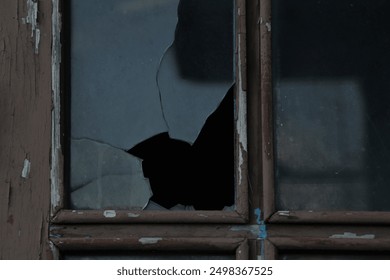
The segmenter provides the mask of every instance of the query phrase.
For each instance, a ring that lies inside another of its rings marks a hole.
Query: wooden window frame
[[[245,0],[235,0],[236,5],[235,20],[236,27],[235,38],[236,43],[235,58],[236,67],[235,108],[236,117],[234,138],[235,146],[235,211],[205,211],[201,210],[191,211],[164,211],[142,210],[138,211],[128,210],[76,210],[68,209],[64,203],[66,195],[66,187],[63,169],[64,165],[64,152],[61,137],[64,129],[61,125],[63,114],[60,108],[63,103],[60,98],[66,94],[66,88],[60,86],[61,83],[65,84],[64,80],[67,70],[60,64],[61,60],[60,54],[66,57],[65,51],[61,49],[61,29],[60,8],[61,0],[54,0],[53,13],[53,79],[54,91],[52,161],[52,189],[52,222],[57,223],[145,223],[153,222],[168,223],[217,223],[244,223],[248,221],[248,179],[247,141],[247,125],[246,118],[247,114],[246,85],[246,43],[245,4]]]
[[[72,251],[84,252],[103,251],[107,250],[124,252],[141,251],[147,252],[156,251],[162,253],[167,251],[172,252],[180,252],[195,251],[199,253],[205,252],[222,253],[230,253],[235,254],[236,258],[243,260],[249,258],[249,238],[253,238],[249,232],[245,231],[231,231],[228,226],[224,226],[217,228],[213,226],[205,226],[201,228],[189,225],[179,228],[175,225],[135,225],[131,226],[127,225],[107,225],[97,227],[93,225],[61,225],[52,228],[51,233],[53,242],[60,254]]]
[[[258,89],[258,58],[259,34],[257,26],[259,7],[257,1],[235,0],[235,17],[236,33],[235,55],[236,67],[235,105],[235,188],[236,192],[235,203],[235,211],[158,211],[146,210],[142,211],[122,210],[77,210],[67,209],[64,200],[65,195],[64,170],[64,150],[61,142],[64,128],[61,124],[63,116],[61,107],[66,90],[61,83],[67,73],[60,56],[66,56],[61,47],[61,31],[62,18],[61,0],[53,0],[52,35],[52,81],[53,89],[51,180],[51,219],[49,227],[50,237],[55,258],[59,258],[61,253],[76,250],[82,252],[93,250],[101,250],[154,251],[186,251],[190,250],[200,252],[233,252],[237,259],[258,259],[262,251],[259,242],[260,236],[259,216],[255,210],[260,208],[259,172],[257,166],[260,162],[256,156],[258,120],[258,113],[250,103],[254,105],[259,98]],[[155,243],[147,244],[140,243],[140,238],[157,238]],[[247,118],[254,120],[247,122]]]
[[[265,255],[267,259],[278,259],[278,255],[281,250],[286,251],[295,251],[310,252],[310,250],[322,250],[336,253],[339,251],[349,252],[358,254],[362,252],[381,252],[390,250],[390,228],[383,226],[324,225],[313,224],[299,225],[273,224],[268,226],[268,232],[270,236],[265,243]]]

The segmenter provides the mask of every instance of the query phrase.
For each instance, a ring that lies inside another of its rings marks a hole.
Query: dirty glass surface
[[[168,210],[173,207],[185,210],[194,209],[195,201],[183,199],[178,191],[170,189],[164,191],[170,178],[180,178],[180,188],[185,191],[187,180],[195,174],[204,180],[212,173],[217,177],[224,173],[227,179],[223,179],[212,189],[213,179],[209,185],[210,203],[196,207],[221,208],[234,204],[233,167],[233,110],[232,95],[227,95],[234,82],[234,55],[233,0],[208,1],[204,0],[70,0],[70,8],[70,107],[70,203],[72,209],[152,209],[159,208]],[[203,156],[215,150],[211,164],[197,166],[189,161],[194,157],[179,158],[185,162],[175,162],[176,165],[187,166],[193,174],[175,172],[174,166],[166,168],[181,150],[176,148],[177,144],[194,154],[194,146],[203,148],[198,154]],[[209,131],[226,126],[217,140],[228,138],[219,148]],[[149,201],[156,191],[174,199],[166,203],[165,198]],[[164,178],[154,175],[165,166],[166,174]],[[225,103],[231,107],[226,110],[220,107]],[[165,142],[175,149],[166,149]],[[145,176],[145,166],[155,166],[148,169]],[[212,206],[214,197],[219,201]],[[161,154],[162,149],[170,152]],[[226,194],[218,195],[224,189]],[[150,151],[157,151],[151,155]]]
[[[389,211],[390,183],[390,20],[387,13],[390,8],[390,1],[378,0],[374,1],[352,0],[313,1],[309,0],[288,1],[274,0],[272,8],[272,45],[275,153],[276,205],[278,210],[342,210]]]

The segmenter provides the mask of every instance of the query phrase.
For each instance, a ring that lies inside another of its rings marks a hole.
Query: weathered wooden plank
[[[374,211],[370,212],[358,211],[277,211],[270,217],[269,221],[270,223],[303,224],[311,223],[312,224],[354,224],[352,225],[361,224],[390,224],[390,212],[384,212]]]
[[[57,212],[56,216],[52,219],[53,223],[75,223],[79,224],[83,223],[90,224],[109,224],[132,223],[192,223],[231,223],[236,224],[245,223],[245,217],[234,211],[155,211],[151,210],[145,211],[117,210],[65,210],[65,209]]]
[[[56,239],[66,238],[70,240],[80,238],[93,239],[97,240],[102,239],[106,240],[108,239],[125,238],[130,237],[135,238],[140,236],[147,237],[181,237],[204,238],[208,237],[217,238],[237,238],[256,239],[258,236],[258,229],[257,225],[179,225],[175,224],[169,225],[160,224],[134,225],[112,225],[108,224],[102,225],[85,225],[72,224],[68,225],[62,225],[52,226],[50,232],[51,238],[54,242]]]
[[[163,237],[126,237],[122,238],[95,239],[79,238],[70,239],[66,238],[62,238],[54,240],[55,245],[63,252],[81,250],[85,251],[96,250],[122,250],[137,251],[141,250],[184,251],[192,250],[203,251],[212,251],[216,252],[221,251],[228,251],[237,253],[236,249],[246,240],[238,238],[233,239],[213,238],[197,238],[179,237],[175,238]],[[247,252],[241,248],[241,252],[242,258],[245,258]]]
[[[271,30],[271,0],[260,0],[260,16],[259,20],[260,28],[260,67],[261,83],[260,87],[261,93],[262,135],[262,151],[263,199],[264,219],[267,219],[274,211],[274,156],[273,139],[272,96],[272,81]]]
[[[390,228],[387,226],[374,226],[364,225],[360,226],[354,225],[321,225],[317,224],[311,225],[272,225],[267,226],[268,240],[278,249],[293,250],[297,249],[338,250],[390,250]]]
[[[247,93],[248,115],[247,119],[248,127],[248,159],[249,195],[250,203],[252,207],[252,211],[250,211],[250,223],[257,223],[257,217],[253,209],[263,209],[261,202],[262,193],[261,192],[261,172],[262,168],[261,161],[262,156],[261,143],[261,133],[260,88],[260,32],[259,24],[258,24],[260,8],[259,9],[260,2],[257,0],[255,1],[246,1],[247,9],[246,17],[247,31],[247,86],[248,95]]]
[[[50,161],[51,109],[51,5],[50,1],[39,1],[39,7],[32,0],[2,0],[0,14],[0,225],[0,259],[38,259],[50,257],[47,222],[49,213],[50,193]]]

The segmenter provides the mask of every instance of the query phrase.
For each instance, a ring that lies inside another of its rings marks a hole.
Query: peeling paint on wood
[[[31,26],[31,37],[34,38],[35,36],[35,53],[38,54],[39,52],[40,34],[40,30],[38,27],[38,1],[28,0],[27,1],[27,17],[22,19],[23,23],[26,24],[30,24]]]
[[[246,41],[245,18],[245,6],[243,1],[240,5],[242,5],[244,9],[238,7],[237,46],[237,65],[238,71],[237,76],[237,94],[236,101],[237,105],[236,112],[236,126],[239,144],[238,149],[238,168],[239,166],[238,175],[238,184],[241,185],[243,181],[243,166],[246,162],[247,144],[247,103],[246,80]]]
[[[344,234],[334,234],[329,237],[330,238],[344,238],[361,239],[375,239],[375,235],[373,234],[369,234],[359,235],[355,233],[347,232],[342,233]]]
[[[290,216],[290,211],[279,211],[278,210],[277,215],[282,216],[286,216],[286,217]]]
[[[103,213],[104,217],[108,218],[112,218],[116,217],[116,211],[114,210],[105,210]]]
[[[51,258],[50,248],[48,238],[48,226],[50,203],[50,152],[51,94],[51,37],[51,18],[43,16],[51,13],[51,1],[39,1],[39,7],[37,1],[15,0],[5,0],[1,2],[0,17],[0,156],[0,259],[46,259]]]
[[[25,159],[24,161],[21,177],[25,179],[27,179],[28,178],[30,173],[31,163],[28,159]]]
[[[51,68],[52,102],[53,106],[52,111],[52,117],[51,126],[52,130],[51,141],[51,195],[51,208],[52,216],[61,206],[61,186],[62,167],[60,163],[62,162],[61,158],[60,129],[60,75],[61,53],[60,33],[61,31],[61,18],[59,10],[59,0],[52,0],[52,41],[51,64]]]
[[[271,32],[271,21],[267,20],[265,20],[261,17],[260,16],[259,23],[265,25],[266,28],[268,32]]]
[[[252,234],[256,236],[260,236],[260,230],[259,225],[236,225],[238,226],[233,226],[229,229],[232,231],[238,231],[236,232],[245,231],[250,232]]]
[[[155,244],[162,240],[162,238],[158,237],[143,237],[139,239],[139,242],[144,245],[149,244]]]
[[[126,215],[130,218],[136,218],[140,216],[140,214],[136,213],[131,213],[131,212]]]

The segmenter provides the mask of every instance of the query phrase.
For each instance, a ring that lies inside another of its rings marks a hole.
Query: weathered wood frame
[[[193,226],[189,225],[181,227],[174,225],[103,225],[98,227],[91,225],[63,225],[52,227],[51,231],[52,239],[54,244],[60,252],[75,251],[102,251],[106,250],[115,251],[170,251],[183,252],[187,251],[206,252],[230,252],[235,254],[237,259],[249,259],[249,244],[248,239],[254,237],[250,231],[236,229],[235,227],[223,226],[218,227],[210,226]]]
[[[245,223],[248,219],[248,195],[247,124],[246,120],[247,115],[246,43],[246,15],[245,0],[236,0],[236,66],[237,72],[235,94],[235,111],[236,115],[235,128],[235,187],[236,191],[235,204],[235,211],[166,211],[141,211],[111,210],[108,220],[106,210],[91,210],[77,211],[66,209],[65,199],[66,195],[64,172],[64,147],[60,145],[62,132],[61,123],[62,112],[60,108],[62,103],[61,97],[67,94],[66,89],[59,86],[62,82],[66,88],[66,82],[62,80],[66,75],[66,65],[60,65],[61,58],[58,56],[61,52],[60,36],[61,32],[60,28],[61,24],[59,6],[60,0],[53,0],[53,74],[53,87],[54,94],[53,101],[54,105],[53,116],[52,174],[52,223],[146,223],[150,222],[171,223],[177,222],[196,223]]]
[[[61,61],[61,56],[67,55],[61,47],[60,32],[67,32],[65,25],[60,29],[62,21],[61,16],[61,0],[53,0],[53,51],[52,55],[53,65],[53,104],[52,179],[52,213],[50,231],[50,239],[53,245],[54,254],[57,258],[63,252],[71,250],[85,251],[92,250],[147,250],[171,251],[194,250],[208,252],[212,251],[229,252],[234,252],[237,259],[257,258],[260,249],[257,243],[259,236],[258,219],[253,210],[260,207],[260,191],[257,184],[259,172],[255,166],[259,163],[257,157],[252,157],[251,162],[254,166],[250,175],[248,171],[248,156],[257,145],[258,135],[253,133],[247,135],[247,113],[252,116],[260,113],[252,108],[247,108],[247,102],[258,98],[258,70],[254,71],[249,80],[247,76],[247,24],[250,28],[252,45],[249,56],[256,58],[251,65],[251,69],[258,69],[258,31],[256,22],[258,15],[258,3],[254,1],[236,0],[236,74],[235,103],[235,148],[236,207],[235,211],[141,211],[119,210],[74,210],[66,209],[65,196],[64,169],[64,148],[61,144],[61,136],[66,125],[62,123],[63,114],[60,110],[62,104],[61,97],[67,92],[65,83],[67,72],[66,67]],[[147,244],[140,243],[140,238],[157,238],[155,243]],[[258,126],[259,122],[253,121],[250,126]],[[253,94],[247,96],[248,90]],[[247,19],[247,11],[251,13]],[[252,184],[249,190],[249,180]]]
[[[290,251],[290,250],[306,252],[310,250],[322,250],[337,253],[337,251],[344,251],[353,253],[366,252],[381,252],[390,251],[390,229],[386,226],[368,226],[336,225],[275,225],[273,224],[268,226],[269,237],[266,241],[265,246],[265,257],[268,259],[278,259],[279,250]]]
[[[50,160],[51,86],[51,1],[7,0],[1,1],[0,20],[0,172],[0,259],[43,259],[51,258],[50,244],[47,237],[50,202]]]

